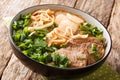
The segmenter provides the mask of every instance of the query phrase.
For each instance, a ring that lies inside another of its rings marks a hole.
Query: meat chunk
[[[83,67],[87,65],[89,65],[96,62],[96,56],[99,57],[100,60],[104,55],[105,49],[103,45],[103,44],[100,43],[100,39],[92,37],[87,37],[89,38],[79,39],[81,38],[73,39],[71,42],[71,39],[68,43],[68,46],[65,48],[60,49],[55,52],[58,52],[60,54],[64,54],[70,61],[70,67]],[[92,46],[93,44],[97,46],[96,47],[97,51],[95,53],[91,53],[92,51]]]
[[[66,13],[67,12],[63,12],[59,11],[60,12],[56,12],[55,15],[55,22],[58,26],[60,24],[62,20],[67,19],[66,15],[65,17]]]
[[[65,19],[61,21],[58,27],[59,28],[64,31],[66,30],[66,27],[70,27],[71,28],[73,33],[75,33],[78,29],[79,24],[76,24],[67,19]]]
[[[99,39],[94,37],[90,37],[86,38],[77,38],[71,39],[68,41],[68,45],[72,45],[70,44],[74,45],[72,44],[77,45],[79,45],[83,43],[88,43],[89,42],[99,44],[101,44],[101,40],[102,42],[106,42],[105,41],[104,37],[103,39]]]
[[[55,52],[58,52],[60,54],[64,54],[70,61],[70,67],[83,67],[87,65],[87,56],[86,51],[83,50],[78,47],[66,47],[68,48],[63,48]]]
[[[84,20],[81,16],[81,18],[75,15],[68,13],[66,15],[68,19],[75,23],[79,24],[84,22]]]
[[[65,31],[66,27],[68,27],[69,26],[72,30],[74,34],[78,29],[78,26],[85,21],[81,18],[77,16],[61,11],[59,11],[55,13],[55,23],[58,25],[58,29],[59,28],[64,31]]]

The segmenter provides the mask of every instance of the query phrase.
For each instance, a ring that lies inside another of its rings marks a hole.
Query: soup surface
[[[104,37],[103,36],[103,31],[95,26],[95,25],[89,23],[81,16],[79,16],[70,12],[68,12],[60,10],[55,11],[48,9],[45,10],[44,9],[38,10],[32,13],[26,14],[21,14],[20,18],[16,21],[15,20],[12,26],[12,36],[15,43],[22,52],[27,56],[34,60],[39,62],[43,64],[46,64],[52,66],[63,68],[67,68],[74,67],[72,68],[84,67],[86,66],[94,63],[101,59],[104,55],[105,53],[105,49],[106,41]]]

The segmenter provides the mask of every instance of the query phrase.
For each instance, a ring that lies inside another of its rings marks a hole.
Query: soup
[[[40,9],[42,10],[38,10],[32,13],[26,14],[21,14],[20,18],[16,21],[15,20],[12,26],[12,37],[15,43],[18,47],[23,53],[24,54],[34,60],[39,62],[39,63],[57,67],[64,68],[73,68],[84,67],[86,66],[94,63],[101,59],[104,55],[105,54],[106,42],[105,38],[103,36],[103,31],[92,24],[87,22],[82,16],[77,15],[70,12],[59,10],[54,11],[49,9]]]

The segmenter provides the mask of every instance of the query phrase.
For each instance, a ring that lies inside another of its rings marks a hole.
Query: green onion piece
[[[53,57],[52,55],[53,61],[56,67],[57,66],[63,68],[67,67],[69,64],[69,60],[68,60],[66,56],[65,58],[65,56],[61,54],[61,55],[57,53],[53,53]]]
[[[12,26],[13,29],[17,29],[17,22],[15,20]]]
[[[91,50],[90,54],[93,54],[97,52],[97,46],[94,44],[92,44],[92,52]]]
[[[13,38],[15,41],[19,41],[21,36],[21,30],[18,30],[15,34],[14,32]]]
[[[97,28],[97,27],[94,26],[89,23],[85,23],[87,22],[83,23],[83,24],[79,26],[80,31],[81,30],[83,34],[89,34],[90,35],[101,39],[103,37],[102,34],[103,36],[103,31],[102,30]]]
[[[61,43],[60,48],[63,48],[67,46],[67,44],[62,44]]]
[[[94,56],[95,61],[96,61],[100,60],[100,56],[98,54]]]

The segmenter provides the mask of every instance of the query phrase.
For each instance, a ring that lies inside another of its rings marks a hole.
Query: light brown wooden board
[[[106,28],[108,25],[111,13],[114,1],[115,0],[108,0],[110,1],[106,0],[84,0],[83,3],[84,4],[81,4],[81,0],[77,0],[79,1],[77,2],[75,8],[81,9],[82,10],[93,16],[98,19],[101,23],[105,25]],[[80,4],[82,5],[79,5]]]
[[[6,11],[4,12],[5,14],[1,16],[0,16],[1,18],[5,16],[9,16],[14,15],[19,11],[24,8],[28,7],[32,5],[35,5],[40,3],[41,4],[49,4],[47,3],[53,4],[51,3],[58,4],[67,5],[72,7],[75,6],[77,8],[89,13],[94,16],[98,19],[105,25],[107,26],[108,25],[111,12],[114,1],[115,0],[108,0],[110,1],[104,0],[77,0],[77,4],[76,1],[72,0],[40,0],[42,1],[36,0],[28,0],[30,1],[25,0],[9,0],[10,1],[4,0],[3,3],[8,2],[8,6],[11,6],[8,8],[9,7],[5,7],[8,11]],[[7,79],[12,80],[41,80],[41,76],[38,74],[34,73],[23,65],[21,63],[13,54],[12,57],[11,56],[12,52],[12,50],[7,57],[6,54],[8,54],[8,52],[4,52],[4,50],[0,55],[1,57],[4,53],[5,58],[3,59],[0,58],[0,64],[2,59],[3,61],[4,59],[5,63],[3,62],[1,63],[5,65],[0,65],[1,75],[3,71],[2,80],[9,80]],[[4,33],[7,34],[7,32],[6,27],[4,31],[1,31],[1,26],[0,29],[1,34],[0,36],[2,37],[5,36]],[[15,9],[15,12],[10,12],[11,9],[14,8],[14,7],[18,7],[16,8]],[[3,44],[5,44],[7,43],[4,43],[3,39],[1,40],[1,37],[0,39],[3,43],[1,44],[1,42],[0,42],[0,46]],[[16,2],[17,4],[13,7],[12,4]],[[0,9],[0,11],[2,10],[4,11],[4,8]],[[25,1],[29,2],[24,4]],[[2,30],[4,27],[5,26],[2,26]],[[8,49],[8,51],[10,50],[12,49]],[[5,47],[0,48],[2,49]],[[16,9],[18,10],[16,12]],[[1,15],[2,13],[0,12],[0,13]],[[10,61],[9,60],[9,58],[11,60]],[[105,10],[106,9],[107,9],[107,11]],[[8,14],[6,13],[9,12]],[[9,44],[8,47],[10,46]],[[12,1],[16,1],[14,2]],[[12,58],[11,59],[10,58],[10,57]],[[9,64],[8,62],[8,60],[9,62]],[[8,64],[7,66],[7,62]],[[5,67],[5,71],[4,69]],[[104,8],[105,7],[105,9]]]
[[[115,3],[112,13],[109,26],[108,25],[108,29],[111,35],[112,41],[112,49],[110,54],[107,60],[108,63],[116,70],[120,73],[120,0],[116,0]]]
[[[57,4],[64,5],[72,7],[74,7],[75,4],[77,0],[41,0],[40,4]]]
[[[0,30],[0,77],[2,74],[3,70],[4,70],[6,65],[7,65],[8,62],[11,57],[12,53],[12,50],[8,41],[9,41],[7,31],[8,31],[7,28],[5,28],[1,27]],[[2,25],[3,25],[3,24],[2,23]],[[1,31],[1,29],[2,29],[2,30]]]
[[[10,58],[11,58],[12,52],[11,45],[10,47],[8,36],[8,31],[4,24],[2,22],[2,18],[8,16],[12,16],[16,14],[21,10],[30,6],[39,4],[41,2],[38,0],[29,0],[31,1],[25,0],[2,0],[4,1],[0,1],[0,75],[1,77],[2,73],[6,66]]]

